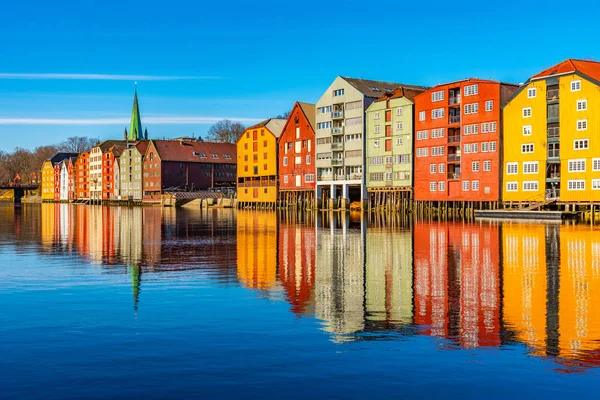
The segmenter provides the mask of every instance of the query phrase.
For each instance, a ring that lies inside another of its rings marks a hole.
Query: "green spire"
[[[137,92],[137,88],[134,91],[134,100],[129,132],[128,133],[127,139],[131,141],[135,141],[143,139],[143,134],[140,115],[138,103]]]

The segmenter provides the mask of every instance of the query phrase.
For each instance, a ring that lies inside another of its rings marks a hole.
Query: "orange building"
[[[278,139],[279,193],[280,200],[286,200],[290,202],[294,202],[300,199],[305,200],[314,199],[315,187],[315,163],[314,156],[315,134],[314,130],[315,122],[315,106],[311,104],[296,102]]]
[[[75,180],[76,182],[75,172],[75,168],[76,158],[69,158],[66,162],[67,173],[68,177],[68,185],[67,183],[68,191],[68,200],[71,201],[75,200],[76,196],[76,187]]]
[[[416,96],[415,101],[415,138],[414,177],[415,199],[419,201],[498,201],[501,197],[500,181],[502,172],[500,167],[501,121],[501,107],[518,88],[518,86],[489,80],[469,79],[451,83],[438,85]]]
[[[415,323],[429,327],[423,333],[436,337],[450,339],[462,347],[469,348],[484,346],[498,346],[500,342],[500,312],[501,308],[500,281],[499,227],[493,224],[467,225],[455,223],[416,223],[414,227],[414,243],[418,243],[414,250],[414,261]]]
[[[117,196],[118,197],[120,178],[118,163],[118,159],[122,151],[126,148],[126,144],[116,143],[105,151],[102,153],[102,200],[110,200]]]
[[[53,166],[54,172],[54,200],[59,202],[60,198],[60,194],[61,172],[61,163],[58,163]]]
[[[89,199],[90,195],[89,186],[89,158],[90,152],[86,151],[78,156],[75,165],[75,197],[78,199]]]

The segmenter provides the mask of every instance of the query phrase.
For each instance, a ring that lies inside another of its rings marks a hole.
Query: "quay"
[[[497,210],[474,210],[476,220],[477,219],[510,219],[533,220],[556,220],[575,219],[579,216],[577,212],[544,210],[520,210],[501,209]]]

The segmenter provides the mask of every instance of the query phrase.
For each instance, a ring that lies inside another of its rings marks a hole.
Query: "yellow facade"
[[[600,86],[581,74],[573,73],[557,77],[529,81],[505,107],[503,113],[504,134],[503,149],[503,202],[537,202],[549,199],[557,199],[561,202],[600,202],[600,116],[596,111],[600,105]],[[587,139],[587,149],[576,149],[575,141]],[[526,171],[525,163],[537,162],[537,172]],[[580,89],[572,92],[570,84],[574,81],[580,81]],[[557,118],[547,110],[554,106],[559,108]],[[533,143],[533,152],[524,152],[523,147]],[[583,100],[587,104],[584,110],[579,105]],[[581,121],[586,121],[585,129],[581,129]],[[526,108],[531,108],[531,115],[527,116]],[[529,182],[537,182],[536,189]],[[534,98],[530,89],[536,89]]]
[[[237,276],[243,287],[267,291],[274,288],[277,282],[277,243],[278,239],[277,228],[277,214],[270,212],[240,210],[237,214]]]
[[[41,175],[42,177],[42,200],[54,200],[54,169],[52,163],[49,161],[45,161],[42,167]]]
[[[247,129],[238,140],[237,145],[237,174],[238,178],[237,197],[239,202],[275,203],[277,199],[277,137],[265,126],[256,126]]]

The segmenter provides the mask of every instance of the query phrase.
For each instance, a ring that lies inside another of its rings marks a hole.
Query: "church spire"
[[[143,135],[139,110],[137,94],[137,81],[136,86],[134,90],[134,100],[132,113],[129,132],[128,135],[128,140],[135,141],[143,139]]]

